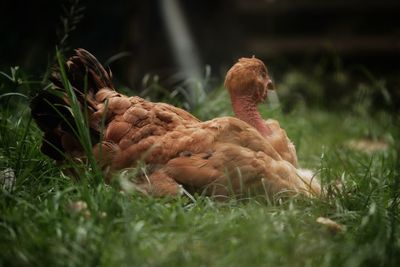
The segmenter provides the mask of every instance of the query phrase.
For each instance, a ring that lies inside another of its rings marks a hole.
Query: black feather
[[[41,130],[45,133],[42,146],[42,152],[52,158],[58,160],[64,159],[62,143],[62,134],[68,134],[73,136],[78,140],[76,133],[76,126],[75,121],[70,111],[69,106],[71,102],[67,97],[59,67],[58,66],[53,68],[50,80],[56,89],[44,90],[31,100],[31,113],[33,118]],[[68,59],[64,66],[68,81],[71,85],[82,109],[86,107],[89,115],[97,111],[97,106],[94,97],[97,92],[103,88],[108,88],[114,90],[110,75],[93,55],[83,49],[75,49],[75,55]],[[101,134],[95,129],[90,128],[90,132],[92,143],[98,143]]]

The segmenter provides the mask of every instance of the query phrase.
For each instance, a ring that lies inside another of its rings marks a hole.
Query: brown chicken
[[[115,91],[111,81],[111,76],[91,54],[82,49],[77,49],[75,55],[68,60],[65,67],[68,79],[74,90],[81,107],[88,115],[88,125],[93,147],[93,153],[107,180],[122,170],[128,171],[142,162],[147,165],[147,172],[137,176],[135,181],[140,189],[154,196],[181,195],[182,187],[189,191],[217,196],[240,195],[251,193],[261,193],[271,196],[281,192],[302,193],[309,195],[319,195],[320,187],[317,181],[299,177],[293,164],[283,158],[288,157],[283,153],[277,153],[280,143],[274,141],[270,132],[265,132],[239,119],[231,117],[224,117],[202,122],[184,110],[162,103],[153,103],[138,97],[128,97]],[[86,161],[86,155],[74,132],[76,125],[68,107],[72,101],[67,97],[61,78],[60,71],[56,70],[52,75],[52,81],[56,89],[56,94],[44,91],[33,100],[31,105],[33,118],[44,132],[42,152],[61,163],[70,158],[80,161]],[[237,109],[241,111],[240,116],[254,116],[253,105],[249,105],[251,100],[256,101],[264,97],[270,81],[262,61],[257,67],[251,65],[236,73],[232,70],[228,73],[227,84],[233,93],[232,100]],[[242,104],[234,99],[236,95],[248,100]],[[264,128],[274,131],[273,127],[267,123]]]

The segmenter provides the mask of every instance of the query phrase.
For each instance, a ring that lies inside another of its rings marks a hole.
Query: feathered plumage
[[[82,49],[77,49],[75,55],[66,62],[67,77],[74,90],[82,109],[86,109],[89,119],[89,125],[93,146],[93,153],[107,180],[116,172],[134,167],[141,161],[148,165],[147,177],[138,177],[137,183],[141,190],[156,196],[181,194],[181,185],[189,191],[215,195],[243,194],[248,192],[274,194],[283,191],[287,191],[295,193],[318,194],[321,189],[316,181],[305,181],[297,175],[295,166],[285,159],[285,155],[276,151],[279,146],[264,136],[255,128],[242,120],[231,117],[224,117],[202,122],[186,111],[164,103],[153,103],[136,96],[130,97],[117,93],[111,81],[111,76],[90,53]],[[60,78],[60,74],[57,69],[51,77],[59,96],[44,91],[32,101],[32,115],[44,134],[42,152],[61,163],[67,158],[85,159],[85,153],[74,133],[74,119],[67,108],[70,103]],[[245,77],[258,89],[257,94],[262,98],[269,79],[263,68],[252,67],[253,77]],[[105,121],[103,138],[100,133],[102,119]],[[240,75],[233,78],[240,81]],[[233,77],[232,71],[228,76]]]

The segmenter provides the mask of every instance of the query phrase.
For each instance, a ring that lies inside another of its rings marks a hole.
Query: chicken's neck
[[[257,104],[249,97],[242,97],[244,96],[239,97],[232,95],[231,98],[233,110],[236,117],[246,122],[255,128],[264,136],[268,136],[272,134],[271,129],[266,125],[259,112],[257,108]]]

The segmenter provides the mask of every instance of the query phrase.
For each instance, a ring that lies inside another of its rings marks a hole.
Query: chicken
[[[260,102],[264,101],[267,96],[267,89],[273,89],[272,81],[269,78],[267,69],[262,61],[254,57],[252,58],[241,58],[227,73],[225,81],[225,86],[228,90],[230,94],[232,106],[236,117],[246,122],[258,130],[280,155],[285,160],[289,162],[296,167],[297,165],[297,154],[294,146],[287,136],[286,132],[280,126],[278,121],[271,119],[264,121],[258,111],[257,106]]]
[[[312,180],[306,181],[297,175],[295,167],[281,156],[274,147],[279,146],[271,142],[256,129],[244,121],[234,117],[224,117],[202,122],[186,111],[164,103],[153,103],[136,96],[129,97],[115,91],[110,75],[90,53],[82,49],[77,49],[76,54],[67,61],[65,67],[67,76],[83,111],[88,115],[88,126],[92,144],[93,154],[107,181],[122,171],[129,171],[143,162],[147,167],[147,172],[137,175],[135,182],[140,190],[154,196],[173,196],[180,195],[183,188],[192,193],[201,193],[212,196],[246,195],[250,193],[273,195],[283,192],[294,194],[318,195],[320,191],[319,183]],[[51,79],[55,88],[54,92],[44,91],[34,98],[31,104],[32,115],[39,127],[45,133],[41,151],[61,164],[68,159],[86,162],[87,156],[76,135],[76,124],[69,108],[72,100],[68,98],[61,78],[60,70],[54,70]],[[257,90],[242,91],[241,95],[250,94],[247,99],[257,99],[265,94],[269,79],[266,73],[249,81]]]

